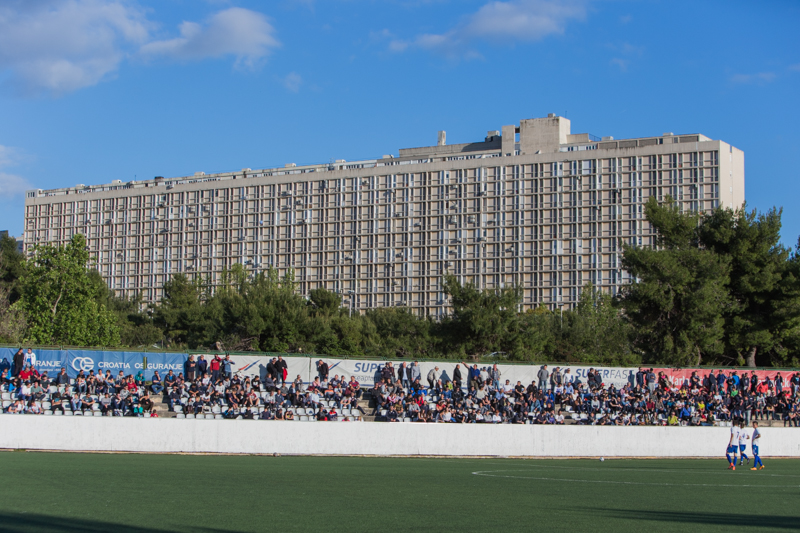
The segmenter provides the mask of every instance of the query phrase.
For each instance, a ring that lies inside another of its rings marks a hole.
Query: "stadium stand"
[[[265,378],[236,375],[222,359],[196,362],[190,357],[181,373],[170,372],[146,382],[142,373],[131,375],[80,371],[75,379],[68,378],[64,369],[53,378],[28,366],[13,377],[5,369],[0,376],[3,413],[66,416],[173,416],[177,418],[321,421],[357,421],[477,423],[632,425],[727,425],[733,419],[757,420],[777,425],[800,427],[800,372],[759,379],[755,372],[711,371],[702,376],[696,371],[681,386],[673,386],[664,374],[641,368],[635,375],[634,382],[619,388],[602,383],[601,373],[590,370],[584,382],[556,368],[551,372],[543,365],[535,382],[525,385],[504,380],[498,368],[459,363],[453,370],[451,381],[436,367],[423,378],[410,367],[384,364],[377,385],[363,392],[357,380],[335,375],[329,379],[327,366],[311,383],[305,384],[300,376],[288,382],[285,370],[268,366]],[[373,408],[368,416],[364,407]]]
[[[739,419],[783,422],[784,426],[799,427],[800,373],[793,373],[786,383],[779,372],[776,377],[759,380],[755,373],[721,372],[715,375],[713,371],[702,377],[696,372],[679,387],[673,387],[663,373],[656,374],[652,369],[641,369],[636,374],[634,384],[618,388],[603,383],[599,373],[590,368],[585,383],[561,373],[557,366],[551,374],[544,365],[538,374],[538,382],[527,385],[503,380],[496,366],[480,368],[462,363],[469,378],[464,388],[458,378],[463,374],[458,366],[453,372],[454,381],[442,380],[434,368],[425,379],[434,386],[423,386],[419,377],[412,380],[400,370],[395,376],[391,363],[386,363],[380,381],[371,391],[375,404],[374,415],[389,422],[517,423],[522,424],[661,425],[684,425],[691,426],[728,425],[732,420]]]

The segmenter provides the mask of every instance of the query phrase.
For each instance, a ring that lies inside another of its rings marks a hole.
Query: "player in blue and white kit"
[[[731,432],[729,441],[726,452],[726,457],[728,461],[729,465],[728,469],[735,470],[736,464],[736,457],[739,450],[738,446],[740,429],[738,424],[734,422],[731,427]]]
[[[750,438],[747,432],[745,421],[744,419],[740,419],[739,445],[740,455],[739,466],[743,466],[745,459],[749,465],[750,460],[746,454],[746,448],[747,446],[746,441]]]
[[[761,435],[758,426],[758,422],[754,421],[752,424],[754,429],[753,428],[753,433],[751,438],[752,448],[754,459],[754,467],[750,469],[752,470],[764,469],[763,463],[760,458],[759,451],[759,447]]]

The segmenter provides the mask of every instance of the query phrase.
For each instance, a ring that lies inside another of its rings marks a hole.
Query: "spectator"
[[[276,365],[278,372],[278,379],[280,380],[280,384],[284,385],[288,376],[288,367],[287,363],[282,356],[278,356],[277,360]]]
[[[197,362],[197,368],[198,376],[202,377],[203,376],[208,373],[208,363],[205,359],[203,355],[200,355]]]
[[[28,347],[26,354],[25,353],[24,365],[30,366],[31,368],[35,368],[36,364],[37,358],[35,354],[30,347],[29,349]]]
[[[316,367],[318,375],[321,381],[327,380],[329,372],[329,366],[321,359],[316,362]]]
[[[542,365],[537,375],[539,385],[539,389],[544,390],[548,387],[547,386],[549,376],[549,372],[547,369],[547,365]]]
[[[151,381],[150,389],[153,393],[157,395],[163,393],[164,387],[161,382],[161,378],[158,372],[159,371],[155,371],[153,377]]]
[[[440,375],[438,365],[428,372],[427,376],[427,380],[429,384],[429,388],[434,388],[434,384],[438,381]]]
[[[25,355],[22,348],[20,348],[15,354],[13,358],[13,376],[18,377],[25,365]]]
[[[54,383],[59,386],[67,386],[70,384],[70,380],[66,371],[66,368],[62,367],[59,373],[54,380]]]
[[[496,364],[494,364],[490,373],[490,377],[495,388],[499,388],[500,386],[501,372]]]
[[[223,377],[227,379],[231,379],[233,375],[232,368],[232,362],[230,358],[230,355],[226,354],[225,358],[221,362],[220,370],[223,375]]]
[[[216,354],[210,362],[209,366],[211,374],[211,379],[214,384],[220,379],[221,358]]]

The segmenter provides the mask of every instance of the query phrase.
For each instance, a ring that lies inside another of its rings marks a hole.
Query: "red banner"
[[[690,378],[695,371],[700,379],[701,386],[710,372],[710,369],[685,369],[663,368],[655,368],[653,369],[657,376],[662,372],[670,384],[674,388],[680,388],[685,383],[690,383]],[[730,376],[735,371],[740,378],[746,374],[752,377],[753,373],[757,376],[759,383],[764,382],[768,377],[773,384],[779,374],[782,377],[784,390],[790,388],[790,381],[795,372],[791,371],[759,370],[754,371],[746,369],[732,370],[726,369],[722,371],[726,378]],[[716,380],[721,370],[714,369],[714,377]]]

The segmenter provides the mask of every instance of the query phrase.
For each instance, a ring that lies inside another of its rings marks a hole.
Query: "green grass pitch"
[[[800,529],[800,460],[765,460],[766,469],[755,473],[745,467],[727,472],[725,460],[568,460],[227,456],[0,452],[0,531],[96,532],[171,531],[219,532],[280,530],[297,531],[568,531],[743,531]]]

